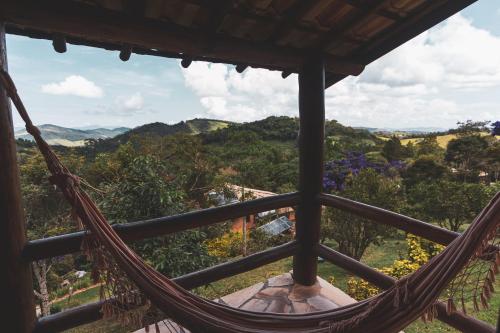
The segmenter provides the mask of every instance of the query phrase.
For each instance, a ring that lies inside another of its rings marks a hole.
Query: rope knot
[[[70,173],[58,173],[49,177],[49,181],[60,188],[63,189],[70,187],[75,187],[79,186],[80,182],[80,178]]]

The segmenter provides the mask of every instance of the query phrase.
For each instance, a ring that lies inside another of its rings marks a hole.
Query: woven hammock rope
[[[79,186],[79,180],[61,162],[42,137],[39,130],[31,121],[12,80],[6,71],[0,69],[0,77],[3,86],[26,124],[26,129],[34,138],[51,174],[50,181],[58,186],[72,207],[79,222],[88,233],[83,247],[98,268],[107,288],[108,296],[114,295],[125,309],[130,304],[141,304],[140,295],[129,292],[137,288],[158,309],[166,316],[193,332],[255,333],[272,332],[321,332],[338,333],[342,332],[359,333],[365,332],[380,333],[398,332],[421,316],[429,320],[436,316],[439,296],[457,276],[463,279],[472,263],[482,260],[486,262],[487,270],[482,286],[476,286],[482,303],[485,307],[492,292],[493,282],[500,265],[500,254],[497,246],[490,246],[496,240],[500,225],[500,192],[496,195],[477,217],[467,230],[453,241],[441,252],[415,272],[398,280],[391,288],[374,297],[333,310],[302,314],[257,313],[233,308],[204,299],[187,291],[148,265],[123,242],[91,199]],[[116,314],[112,305],[106,302],[103,308],[104,315]],[[450,313],[457,310],[452,297],[449,297],[447,309]]]

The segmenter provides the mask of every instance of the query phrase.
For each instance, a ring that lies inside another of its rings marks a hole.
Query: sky
[[[188,69],[181,68],[179,60],[133,55],[127,63],[119,60],[118,53],[94,48],[69,45],[67,53],[59,54],[54,51],[50,41],[7,35],[9,70],[35,124],[51,124],[76,128],[136,126],[157,121],[173,123],[198,117],[242,122],[257,120],[273,115],[298,116],[298,93],[297,74],[282,80],[280,72],[249,68],[241,74],[232,66],[194,61]],[[451,128],[460,120],[500,120],[500,0],[479,0],[478,2],[369,65],[360,76],[347,78],[326,90],[326,118],[336,120],[345,125],[384,128],[415,128],[420,127]],[[20,118],[15,114],[14,127],[23,127]]]

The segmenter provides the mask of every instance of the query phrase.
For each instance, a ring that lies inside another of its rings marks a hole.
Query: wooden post
[[[32,275],[29,262],[22,261],[21,254],[26,242],[24,215],[21,200],[19,173],[16,155],[16,148],[10,104],[4,90],[0,87],[0,268],[0,307],[2,311],[2,327],[8,331],[23,333],[32,332],[34,327],[36,318],[35,314],[32,279]],[[4,24],[0,21],[0,66],[7,70],[7,61]]]
[[[319,240],[321,213],[321,207],[317,198],[322,191],[324,130],[325,115],[324,100],[324,84],[325,78],[323,57],[315,56],[308,59],[299,73],[299,114],[300,118],[299,141],[299,191],[301,200],[297,210],[296,221],[296,238],[299,244],[299,252],[294,256],[293,265],[293,274],[295,282],[305,285],[311,285],[316,282],[317,268],[317,255],[314,249]]]

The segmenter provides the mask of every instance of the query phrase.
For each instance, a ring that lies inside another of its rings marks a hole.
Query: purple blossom
[[[500,121],[497,121],[491,124],[492,128],[491,135],[494,136],[495,136],[499,135],[500,137]]]
[[[379,163],[368,161],[366,157],[363,153],[352,152],[348,152],[346,157],[344,159],[328,161],[325,165],[325,170],[323,180],[323,184],[324,190],[328,192],[344,190],[346,179],[350,176],[357,176],[363,169],[370,168],[381,174],[388,175],[390,170],[393,169],[399,170],[405,167],[404,162],[396,160],[386,164]]]

